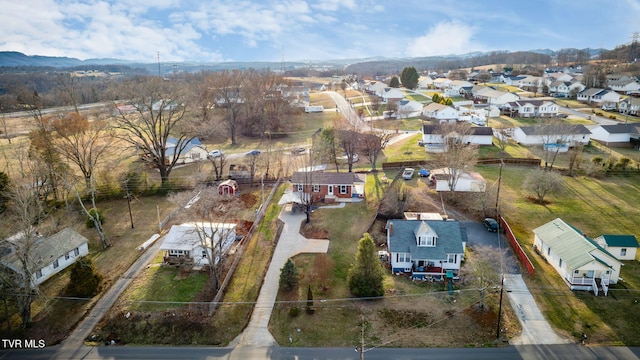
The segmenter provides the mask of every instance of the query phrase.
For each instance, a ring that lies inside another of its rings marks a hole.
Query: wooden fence
[[[501,215],[499,219],[500,220],[501,226],[505,230],[505,234],[513,250],[518,258],[529,274],[532,278],[535,274],[535,270],[534,266],[523,249],[515,236],[512,231],[509,225]]]

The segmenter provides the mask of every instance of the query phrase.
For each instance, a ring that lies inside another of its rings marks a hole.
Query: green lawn
[[[569,335],[577,336],[584,331],[590,334],[590,341],[607,344],[622,343],[635,346],[640,345],[640,335],[635,328],[640,318],[640,313],[629,307],[640,287],[640,265],[636,262],[629,262],[622,270],[622,278],[628,279],[615,286],[608,297],[594,297],[592,293],[570,291],[553,268],[532,251],[533,229],[555,218],[561,218],[593,238],[603,234],[633,234],[637,235],[637,221],[640,217],[640,208],[636,207],[640,199],[640,184],[636,178],[624,177],[606,177],[599,179],[584,177],[565,178],[565,188],[562,193],[548,197],[550,204],[543,206],[534,204],[527,199],[521,187],[527,168],[504,166],[500,199],[501,211],[536,267],[536,276],[528,280],[530,288],[548,319],[557,327]],[[478,170],[491,184],[497,180],[499,167],[495,166],[477,166]],[[629,311],[619,311],[622,307]]]

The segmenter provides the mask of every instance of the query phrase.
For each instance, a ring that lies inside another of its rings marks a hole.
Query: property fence
[[[530,276],[534,277],[535,273],[535,269],[532,263],[517,240],[511,229],[509,225],[501,215],[499,219],[502,228],[505,229],[505,234],[508,239],[510,244],[521,263],[526,269]]]
[[[248,232],[241,241],[241,245],[238,249],[231,265],[217,293],[209,307],[209,315],[211,316],[217,308],[225,292],[226,287],[229,283],[237,267],[246,247],[246,246],[260,225],[264,217],[266,210],[279,186],[281,182],[280,178],[275,182],[271,191],[257,212],[254,222]]]
[[[477,160],[477,164],[487,165],[504,163],[506,165],[535,166],[540,166],[541,162],[542,161],[538,158],[482,158]]]

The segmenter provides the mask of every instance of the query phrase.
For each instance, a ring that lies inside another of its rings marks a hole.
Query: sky
[[[632,42],[635,32],[640,32],[640,0],[436,0],[206,0],[0,0],[0,51],[17,51],[29,55],[61,56],[81,59],[108,58],[155,63],[159,57],[161,61],[189,62],[260,61],[317,61],[339,59],[360,59],[373,57],[404,58],[468,53],[478,51],[510,51],[571,48],[611,48]]]

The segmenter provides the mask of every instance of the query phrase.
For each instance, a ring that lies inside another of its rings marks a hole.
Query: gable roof
[[[521,131],[527,135],[555,134],[574,135],[591,135],[591,131],[588,130],[584,125],[580,124],[565,124],[561,125],[543,125],[527,126],[523,126],[519,128]]]
[[[389,239],[389,251],[393,253],[411,253],[412,258],[420,259],[443,260],[447,260],[447,254],[460,254],[464,253],[463,242],[467,242],[467,236],[466,229],[457,221],[417,220],[388,220],[387,227],[392,226],[392,230]],[[421,228],[425,230],[427,226],[437,234],[436,246],[431,247],[417,246],[416,239],[416,232]]]
[[[557,218],[533,230],[534,234],[546,244],[567,264],[570,269],[577,269],[595,260],[603,263],[610,268],[611,265],[604,263],[603,260],[592,255],[593,251],[598,250],[615,259],[610,253],[576,229],[559,218]]]
[[[336,185],[343,184],[351,185],[355,183],[364,183],[366,179],[366,174],[353,173],[351,172],[345,173],[323,172],[315,172],[314,171],[310,182],[305,172],[294,172],[291,177],[291,183],[298,184],[310,183],[318,185],[325,185],[332,184]]]
[[[601,236],[609,247],[616,247],[635,248],[640,247],[636,238],[634,235],[617,235],[605,234]]]
[[[638,125],[634,124],[616,124],[612,125],[601,125],[600,127],[607,132],[611,134],[640,134],[640,132],[638,129]]]
[[[162,250],[180,250],[191,251],[196,247],[201,245],[201,240],[198,232],[210,238],[213,234],[213,243],[217,245],[220,240],[220,235],[224,235],[228,238],[223,242],[223,249],[226,250],[230,245],[229,241],[235,240],[235,232],[231,232],[238,226],[232,223],[211,223],[195,222],[193,223],[186,223],[178,225],[173,225],[165,237],[160,248]]]
[[[89,240],[71,228],[68,227],[53,235],[48,237],[42,237],[35,241],[31,248],[32,260],[30,272],[33,272],[49,264],[54,260],[62,256],[72,250],[88,242]],[[2,258],[2,262],[15,267],[15,269],[21,269],[22,267],[20,260],[15,251],[13,251]],[[19,237],[13,241],[22,241]],[[12,247],[12,245],[6,244]]]
[[[177,148],[178,139],[173,137],[168,137],[166,143],[166,156],[173,156],[175,152],[176,146]],[[201,142],[198,138],[193,138],[184,145],[184,149],[182,150],[181,154],[185,154],[195,147],[200,147],[204,149]]]

